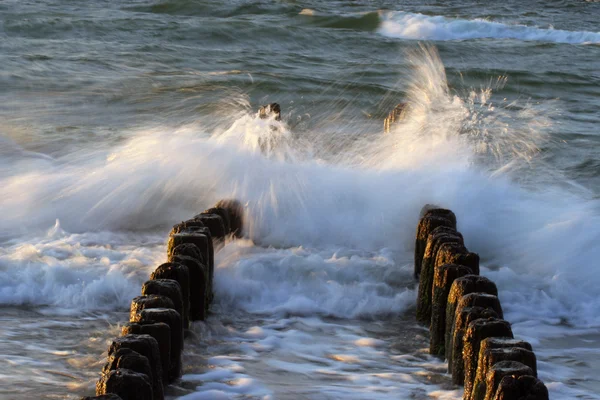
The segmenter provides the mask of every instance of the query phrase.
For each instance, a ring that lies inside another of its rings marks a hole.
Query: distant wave
[[[557,30],[559,29],[545,29],[522,25],[511,25],[479,19],[472,20],[447,18],[442,16],[429,16],[417,13],[395,12],[390,12],[383,15],[383,20],[379,28],[379,33],[385,36],[408,39],[425,40],[438,40],[442,41],[492,38],[499,39],[513,39],[527,41],[537,41],[557,43],[582,44],[600,44],[600,32]]]
[[[380,26],[380,12],[373,12],[350,15],[326,15],[316,14],[314,10],[308,9],[303,9],[300,13],[301,17],[308,18],[309,23],[313,25],[326,28],[359,30],[374,31]]]

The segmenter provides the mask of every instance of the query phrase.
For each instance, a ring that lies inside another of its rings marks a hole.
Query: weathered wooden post
[[[147,379],[150,384],[153,395],[150,398],[155,394],[162,393],[162,367],[158,342],[152,337],[148,335],[126,335],[114,339],[108,350],[108,354],[109,358],[121,349],[125,348],[130,349],[140,354],[148,359],[152,372],[152,381],[149,376]],[[138,390],[145,393],[146,391],[143,387],[141,379],[136,375],[132,375],[125,373],[114,375],[115,370],[106,376],[102,377],[97,386],[97,395],[109,393],[115,393],[124,398],[124,395],[117,391],[107,390],[114,385],[117,387],[122,384],[126,385],[140,385]]]
[[[96,391],[97,395],[113,393],[124,399],[131,400],[154,400],[154,395],[152,385],[148,376],[144,374],[135,372],[128,369],[116,369],[101,377],[96,386]]]
[[[424,216],[421,218],[417,227],[415,247],[414,272],[415,279],[420,275],[421,266],[428,237],[433,230],[439,226],[445,226],[456,230],[456,218],[452,212],[453,211],[442,209],[433,209],[426,212]]]
[[[495,283],[484,277],[476,275],[466,275],[455,280],[452,284],[448,297],[446,309],[446,319],[445,340],[446,358],[449,364],[449,370],[451,373],[452,365],[452,359],[454,328],[456,309],[459,301],[464,295],[475,292],[491,294],[497,296],[498,292]]]
[[[193,219],[201,222],[209,229],[213,239],[220,242],[226,237],[228,233],[225,228],[225,225],[221,216],[217,214],[206,214],[203,213],[196,215]]]
[[[434,267],[445,264],[457,264],[469,267],[474,275],[479,275],[480,270],[479,265],[479,255],[468,251],[465,246],[459,243],[442,243],[439,247],[435,256],[435,260]]]
[[[188,256],[179,255],[175,253],[169,257],[169,262],[173,262],[185,265],[188,269],[190,280],[189,291],[190,289],[190,320],[205,320],[210,300],[209,291],[208,272],[206,266],[196,259]]]
[[[259,118],[264,119],[268,118],[272,116],[273,116],[276,121],[280,121],[281,117],[281,108],[279,104],[277,103],[269,103],[271,104],[264,105],[259,108]]]
[[[520,347],[498,348],[486,348],[487,344],[485,338],[481,343],[477,365],[477,369],[472,387],[468,392],[465,388],[465,399],[470,400],[483,400],[486,392],[486,385],[485,378],[489,370],[495,364],[501,361],[517,361],[531,368],[533,372],[533,376],[537,377],[537,364],[535,354],[531,351]],[[470,397],[466,397],[471,393]]]
[[[200,262],[207,267],[208,279],[208,299],[212,301],[212,284],[214,277],[214,248],[211,234],[208,228],[193,228],[193,230],[183,230],[170,235],[168,243],[168,258],[169,260],[176,255],[182,255],[196,258]],[[191,246],[196,246],[202,256],[199,258]]]
[[[448,360],[448,372],[452,374],[452,380],[454,384],[460,385],[464,385],[464,369],[463,346],[463,340],[467,327],[473,321],[482,318],[494,318],[498,317],[497,313],[492,309],[475,306],[476,307],[465,307],[457,310],[457,314],[455,318],[455,323],[453,333],[452,348],[451,346],[452,355]]]
[[[451,264],[445,264],[435,269],[432,299],[432,307],[430,329],[430,354],[443,357],[445,352],[446,308],[449,294],[452,284],[457,278],[470,274],[471,270],[467,267],[461,265]]]
[[[204,211],[202,214],[207,215],[214,214],[220,216],[223,222],[225,235],[229,235],[231,232],[231,228],[230,219],[228,211],[224,208],[218,207],[219,206],[214,206]]]
[[[173,308],[180,316],[183,315],[183,302],[181,288],[180,284],[176,280],[170,279],[155,279],[146,281],[142,286],[142,295],[160,295],[168,297],[172,301],[174,306]]]
[[[243,234],[244,218],[244,209],[242,205],[239,201],[232,199],[225,199],[220,201],[214,206],[227,210],[229,216],[230,228],[231,233],[236,237],[240,238]]]
[[[504,320],[492,318],[486,319],[477,319],[469,324],[463,339],[463,353],[465,377],[464,380],[464,399],[470,399],[476,374],[479,355],[480,345],[481,341],[489,337],[506,337],[513,338],[513,335],[510,323]]]
[[[151,280],[164,279],[171,279],[177,281],[181,287],[182,299],[182,303],[183,305],[181,317],[183,322],[183,327],[186,331],[189,327],[189,317],[190,295],[190,281],[188,268],[184,265],[178,263],[168,262],[169,263],[164,263],[157,267],[151,275]]]
[[[143,309],[132,318],[131,322],[142,324],[157,323],[161,322],[165,323],[169,326],[171,334],[171,345],[169,369],[169,381],[172,382],[180,376],[181,372],[181,355],[183,348],[183,332],[181,316],[174,309],[161,308]],[[147,336],[145,335],[136,335],[139,336]]]
[[[165,384],[170,381],[169,370],[171,355],[171,333],[169,325],[162,323],[153,323],[141,324],[130,322],[122,327],[121,333],[123,336],[145,334],[152,336],[157,342],[159,347],[161,363],[163,373],[162,380]]]
[[[210,261],[210,255],[208,247],[208,241],[210,240],[210,236],[207,237],[205,233],[197,230],[183,230],[170,235],[167,246],[167,258],[169,259],[176,255],[191,257],[205,264]],[[204,230],[208,228],[200,228]]]
[[[149,361],[146,357],[128,348],[121,348],[110,356],[102,371],[102,377],[108,377],[111,371],[121,369],[128,370],[145,375],[147,376],[152,387],[153,395],[153,400],[163,400],[164,398],[162,383],[159,376],[158,378],[154,377]],[[106,391],[106,384],[112,382],[114,383],[118,381],[115,377],[112,377],[112,381],[109,379],[100,379],[99,384],[101,391]]]
[[[503,318],[503,314],[501,306],[497,297],[495,296],[483,293],[471,293],[464,296],[460,299],[456,309],[455,322],[452,329],[453,333],[451,342],[452,348],[452,356],[448,358],[449,366],[449,371],[453,376],[453,380],[459,384],[463,384],[464,380],[463,357],[464,357],[463,342],[463,337],[470,323],[475,319],[491,317],[498,318]]]
[[[447,243],[456,243],[462,245],[463,242],[462,235],[451,228],[444,226],[439,226],[432,231],[428,236],[424,254],[422,260],[419,281],[417,307],[416,314],[417,320],[423,323],[429,323],[431,319],[431,300],[434,275],[435,259],[440,246]]]
[[[533,371],[527,366],[519,362],[511,361],[501,361],[492,366],[486,377],[486,394],[484,400],[492,400],[497,399],[496,394],[501,381],[505,377],[533,376]],[[507,397],[505,400],[509,400]]]
[[[516,399],[533,400],[549,400],[549,395],[545,384],[535,377],[527,375],[515,376],[510,375],[503,377],[498,386],[498,388],[492,400],[512,400]]]
[[[406,116],[408,108],[408,103],[403,102],[396,105],[384,120],[384,133],[390,133],[394,124],[404,119]]]
[[[503,349],[520,348],[532,352],[532,348],[531,344],[525,341],[517,339],[497,337],[490,337],[483,340],[480,345],[479,356],[477,367],[477,371],[474,385],[473,386],[473,398],[483,399],[485,397],[486,389],[486,376],[488,371],[491,366],[486,363],[483,359],[485,354],[489,351],[497,349]],[[536,372],[538,368],[534,368],[534,372]]]
[[[173,302],[169,297],[160,295],[146,295],[138,296],[132,299],[130,307],[130,318],[135,315],[140,311],[147,308],[170,308],[175,309],[175,306]]]

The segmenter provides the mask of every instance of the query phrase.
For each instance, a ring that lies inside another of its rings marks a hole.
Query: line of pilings
[[[164,387],[179,378],[182,372],[181,358],[184,342],[190,327],[190,321],[203,321],[207,317],[213,297],[214,254],[229,236],[240,237],[243,229],[243,208],[237,200],[222,200],[213,207],[190,219],[175,225],[169,234],[167,250],[167,262],[160,265],[151,273],[150,279],[142,285],[141,294],[131,301],[129,322],[123,326],[121,336],[114,339],[108,349],[108,359],[101,372],[101,376],[96,385],[96,397],[82,397],[82,400],[100,399],[121,400],[164,400]]]
[[[467,250],[462,235],[457,229],[456,215],[451,211],[426,204],[417,227],[415,252],[414,273],[419,282],[416,317],[419,322],[428,325],[430,329],[430,354],[445,359],[454,384],[464,386],[463,400],[549,400],[547,388],[537,377],[537,361],[531,345],[525,341],[514,338],[510,323],[503,319],[503,312],[495,283],[479,274],[479,256]]]

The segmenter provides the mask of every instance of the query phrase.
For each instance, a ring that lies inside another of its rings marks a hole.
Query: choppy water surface
[[[421,206],[433,202],[454,209],[469,248],[482,256],[482,273],[497,282],[504,311],[516,335],[533,343],[541,376],[555,399],[599,399],[600,299],[597,293],[600,228],[599,124],[600,120],[600,3],[588,1],[513,2],[484,5],[476,2],[294,1],[90,1],[43,1],[7,1],[0,3],[0,314],[0,399],[71,398],[92,393],[108,344],[125,321],[128,305],[152,270],[165,259],[165,239],[170,226],[225,197],[237,197],[247,206],[247,238],[227,243],[217,256],[216,301],[208,323],[196,323],[185,350],[185,376],[166,393],[184,399],[254,398],[267,399],[409,398],[460,399],[463,393],[451,385],[442,362],[427,355],[427,331],[414,322],[415,287],[411,263],[415,228]],[[383,117],[400,100],[411,103],[410,116],[386,136],[382,131]],[[283,108],[282,122],[256,119],[258,105],[277,101]]]

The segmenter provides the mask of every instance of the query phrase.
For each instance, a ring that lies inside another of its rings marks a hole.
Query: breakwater
[[[181,360],[185,337],[192,321],[205,320],[213,297],[214,254],[229,236],[240,237],[243,227],[243,208],[237,200],[222,200],[213,207],[173,227],[168,238],[166,262],[158,266],[141,288],[141,295],[132,299],[130,309],[130,321],[122,327],[121,336],[114,339],[108,348],[107,359],[96,386],[96,397],[82,397],[85,399],[164,400],[164,387],[181,376],[182,367]]]
[[[457,220],[453,211],[428,205],[423,208],[416,232],[414,275],[419,281],[416,317],[419,322],[430,326],[430,354],[446,359],[453,384],[465,386],[463,400],[548,400],[548,389],[537,377],[537,361],[531,345],[525,341],[514,338],[510,323],[503,319],[503,312],[495,283],[479,274],[479,255],[468,251],[462,235],[457,228]]]
[[[419,281],[416,317],[419,322],[429,326],[430,336],[429,354],[446,359],[453,384],[464,386],[464,400],[548,399],[548,389],[537,377],[537,360],[530,343],[514,337],[510,323],[506,321],[495,283],[480,274],[479,255],[467,250],[455,214],[449,210],[426,204],[417,227],[414,258],[414,275]],[[140,295],[131,300],[129,322],[123,326],[121,336],[113,340],[107,351],[107,360],[96,386],[96,396],[82,399],[164,400],[164,387],[182,376],[181,356],[191,321],[205,320],[213,298],[214,254],[229,236],[240,236],[243,228],[243,207],[236,200],[224,200],[202,213],[175,225],[168,236],[166,262],[158,266],[141,288]]]

